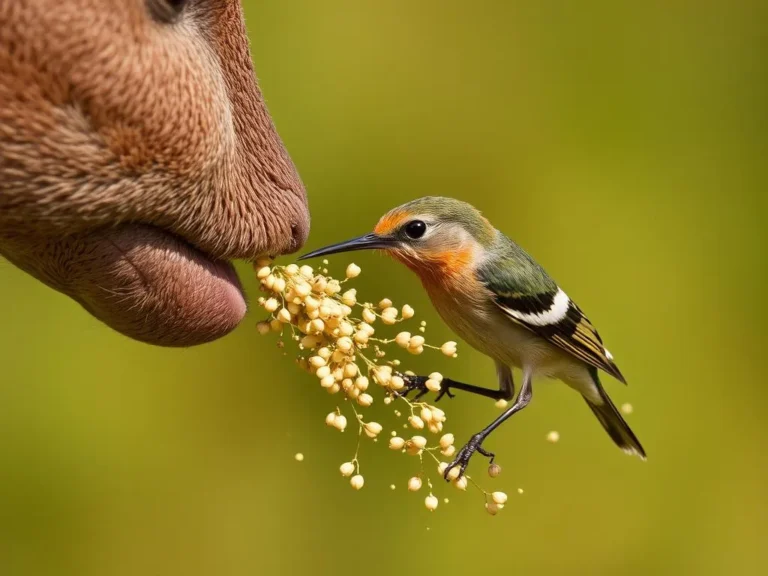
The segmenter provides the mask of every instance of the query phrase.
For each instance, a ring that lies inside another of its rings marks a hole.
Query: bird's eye
[[[180,16],[184,9],[190,2],[190,0],[147,0],[147,4],[150,12],[154,18],[163,23],[172,23]]]
[[[426,230],[426,225],[423,221],[419,220],[415,220],[410,222],[406,225],[404,229],[405,233],[409,238],[414,239],[419,239],[425,234]]]

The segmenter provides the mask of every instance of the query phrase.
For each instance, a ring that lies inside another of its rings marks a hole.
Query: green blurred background
[[[22,575],[475,574],[764,574],[768,553],[767,389],[760,359],[765,352],[766,211],[766,2],[680,2],[321,2],[307,1],[245,2],[256,69],[275,122],[308,188],[313,219],[309,248],[368,231],[385,210],[420,195],[441,194],[471,201],[539,260],[593,318],[631,385],[604,379],[612,398],[635,405],[629,421],[649,452],[646,464],[617,450],[579,398],[562,384],[539,383],[531,406],[504,426],[487,442],[505,469],[500,479],[482,481],[510,493],[509,506],[495,519],[485,514],[479,494],[438,487],[452,501],[431,514],[403,487],[411,462],[370,444],[362,457],[367,486],[355,493],[336,471],[354,452],[354,436],[326,429],[322,418],[337,403],[255,331],[255,314],[233,334],[214,344],[187,350],[161,350],[126,340],[92,319],[74,303],[0,261],[0,575]],[[392,261],[373,254],[358,254],[360,292],[372,299],[385,296],[414,305],[434,342],[451,338],[411,274]],[[456,362],[435,353],[412,365],[491,386],[496,380],[491,362],[464,346]],[[463,440],[499,412],[492,403],[463,395],[446,404],[453,431]],[[545,442],[550,429],[561,431],[560,444]],[[255,294],[250,268],[243,266],[245,284]],[[484,464],[478,459],[469,469],[482,478]],[[351,258],[337,256],[332,262],[339,271]]]

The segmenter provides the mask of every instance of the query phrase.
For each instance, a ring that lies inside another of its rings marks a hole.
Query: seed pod
[[[441,385],[439,381],[430,378],[426,381],[425,385],[428,390],[432,392],[439,392],[441,389]]]
[[[466,490],[468,485],[468,481],[466,476],[463,476],[453,481],[453,484],[457,489],[465,491]]]
[[[411,334],[405,331],[397,334],[395,338],[396,344],[402,348],[408,348],[409,343],[411,338]]]
[[[364,479],[362,475],[359,474],[354,476],[350,479],[350,483],[352,487],[356,490],[360,490],[364,485]]]
[[[391,438],[390,439],[389,444],[389,448],[393,450],[401,450],[405,445],[405,440],[402,438],[396,436]]]
[[[506,494],[506,493],[498,491],[491,493],[492,500],[498,505],[504,505],[506,502],[508,498]]]
[[[486,511],[491,515],[494,516],[499,512],[500,508],[495,502],[489,502],[485,504]]]
[[[389,298],[384,298],[379,302],[378,307],[383,310],[392,306],[392,302]]]
[[[445,449],[454,444],[455,438],[453,434],[449,433],[442,436],[439,441],[439,444],[442,449]]]
[[[374,312],[368,308],[364,308],[362,312],[362,317],[364,321],[370,324],[374,323],[376,319],[376,316]]]
[[[424,449],[427,445],[427,441],[425,437],[421,436],[414,436],[409,440],[412,444],[420,449]]]
[[[331,374],[331,370],[329,366],[325,365],[324,366],[320,366],[315,373],[315,374],[319,379],[323,379]]]
[[[367,394],[363,393],[365,394],[360,394],[357,398],[357,400],[358,404],[364,407],[366,407],[371,406],[373,402],[373,398],[371,395]]]
[[[488,469],[488,473],[490,477],[494,478],[498,477],[501,473],[502,469],[501,466],[495,463],[493,463],[489,465]]]
[[[431,494],[425,498],[425,505],[428,510],[433,511],[438,507],[438,503],[439,503],[437,498]]]
[[[457,351],[457,346],[456,342],[450,341],[445,343],[441,347],[441,352],[445,355],[451,357],[455,355]]]
[[[419,430],[424,428],[424,423],[422,419],[418,416],[413,415],[408,418],[408,421],[412,427]]]
[[[413,317],[415,313],[414,309],[410,306],[406,304],[402,308],[401,314],[403,319],[409,319]]]
[[[341,415],[337,415],[333,423],[334,427],[341,431],[344,431],[347,425],[347,420],[345,416]]]
[[[353,278],[357,277],[360,273],[361,272],[361,268],[355,264],[354,263],[350,263],[347,268],[346,271],[346,277],[349,278]]]
[[[408,490],[412,492],[415,492],[419,490],[422,486],[422,480],[418,477],[413,477],[408,480]]]
[[[268,322],[259,322],[256,327],[260,335],[264,335],[270,332],[271,330],[270,326]]]
[[[364,425],[364,431],[369,438],[374,438],[380,434],[383,428],[382,425],[376,422],[369,422]]]
[[[264,308],[266,311],[271,313],[276,311],[277,310],[279,306],[279,302],[274,298],[270,298],[266,300],[264,304]]]
[[[349,477],[354,473],[355,469],[355,465],[351,462],[344,462],[340,467],[340,473],[345,477]]]
[[[363,376],[359,376],[355,381],[355,385],[358,390],[363,391],[367,390],[369,385],[369,381],[367,377]]]
[[[325,421],[326,425],[331,426],[335,426],[335,421],[338,416],[336,412],[330,412],[326,417]]]

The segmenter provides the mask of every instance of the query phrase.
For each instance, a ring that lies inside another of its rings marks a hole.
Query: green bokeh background
[[[309,248],[368,231],[386,209],[424,194],[449,195],[472,202],[541,262],[597,324],[631,385],[604,380],[613,399],[636,407],[628,419],[649,452],[646,464],[618,452],[576,394],[559,384],[539,383],[531,406],[499,430],[488,443],[505,469],[500,478],[483,484],[508,491],[511,502],[497,518],[484,513],[480,494],[436,487],[452,501],[431,514],[403,486],[415,462],[368,443],[363,453],[366,488],[354,493],[336,469],[354,453],[355,436],[326,429],[322,418],[337,403],[253,329],[258,313],[218,343],[187,350],[164,350],[129,341],[90,318],[76,304],[0,261],[0,575],[89,575],[414,574],[764,574],[768,558],[767,386],[764,379],[766,263],[766,4],[762,2],[376,2],[245,2],[256,69],[275,122],[308,188],[313,219]],[[435,342],[452,338],[410,273],[380,255],[358,254],[360,294],[413,304]],[[455,362],[436,354],[418,358],[413,366],[492,386],[495,378],[492,362],[465,346]],[[463,440],[499,412],[492,403],[463,395],[446,404],[452,430]],[[241,267],[246,286],[255,295],[250,269]],[[560,444],[544,441],[550,429],[560,430]],[[336,256],[331,263],[340,270],[350,259]],[[469,469],[484,477],[479,459]]]

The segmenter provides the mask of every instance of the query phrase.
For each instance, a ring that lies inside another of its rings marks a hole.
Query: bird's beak
[[[381,236],[374,233],[370,233],[365,235],[346,241],[324,247],[301,256],[299,260],[339,253],[353,251],[369,249],[383,249],[392,248],[396,242],[392,237],[386,236]]]

